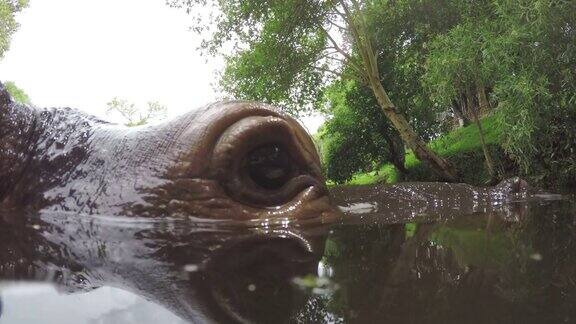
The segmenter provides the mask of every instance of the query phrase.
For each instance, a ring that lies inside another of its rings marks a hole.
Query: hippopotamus
[[[325,218],[335,210],[330,205],[318,155],[313,142],[299,122],[269,105],[246,101],[228,101],[211,104],[160,124],[133,128],[112,124],[69,108],[38,109],[14,102],[4,87],[0,84],[0,209],[63,212],[87,215],[114,215],[148,217],[189,217],[208,220],[273,220]]]
[[[303,290],[293,285],[294,277],[314,275],[324,247],[324,228],[338,212],[330,201],[314,144],[302,126],[295,120],[269,105],[245,101],[229,101],[212,104],[163,123],[131,128],[106,122],[71,108],[40,109],[14,102],[0,84],[0,246],[0,281],[26,280],[55,283],[63,292],[89,291],[102,286],[120,287],[159,303],[187,321],[203,323],[286,321],[307,300]]]
[[[429,221],[440,218],[447,219],[478,213],[493,213],[505,218],[517,220],[524,215],[525,201],[535,195],[534,190],[523,178],[515,177],[502,181],[494,187],[478,187],[462,183],[412,182],[407,182],[390,185],[379,185],[345,186],[333,188],[331,192],[331,199],[338,205],[348,222],[364,222],[369,218],[380,223],[403,223],[424,217]]]

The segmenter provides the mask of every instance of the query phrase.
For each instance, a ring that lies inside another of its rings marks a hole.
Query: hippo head
[[[263,220],[278,220],[322,217],[334,212],[330,206],[315,146],[307,133],[295,120],[269,105],[254,102],[232,101],[213,104],[161,124],[131,128],[104,122],[69,108],[42,110],[13,103],[4,89],[0,87],[0,149],[0,203],[3,208],[24,208],[48,211],[64,211],[89,214],[144,216],[184,216],[204,219]]]
[[[191,116],[183,117],[193,119],[184,128],[178,139],[189,145],[176,159],[174,165],[168,168],[165,177],[171,181],[148,192],[152,195],[145,200],[153,206],[166,208],[170,214],[210,214],[219,218],[266,219],[286,216],[299,218],[319,215],[328,209],[327,193],[322,176],[319,159],[313,143],[303,128],[293,119],[282,114],[272,107],[260,103],[235,101],[214,104]],[[142,205],[143,210],[153,214],[158,210]],[[140,214],[139,206],[134,206]]]

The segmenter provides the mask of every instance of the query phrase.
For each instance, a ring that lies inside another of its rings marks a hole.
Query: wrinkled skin
[[[533,194],[533,190],[525,180],[516,177],[503,181],[495,187],[477,187],[465,184],[423,182],[419,183],[402,183],[391,185],[336,187],[331,190],[331,195],[334,203],[338,205],[346,217],[347,221],[366,221],[368,216],[380,223],[405,223],[424,215],[430,221],[433,217],[445,219],[476,213],[493,213],[517,220],[523,213],[524,204],[515,202],[527,201]],[[362,214],[362,218],[356,217]]]
[[[329,202],[315,147],[305,130],[293,119],[264,104],[238,101],[215,103],[159,125],[131,128],[107,123],[68,108],[41,110],[17,104],[12,101],[4,88],[0,86],[0,199],[0,208],[68,212],[84,214],[117,215],[148,217],[194,217],[200,219],[257,220],[276,221],[290,219],[328,218],[334,211]]]

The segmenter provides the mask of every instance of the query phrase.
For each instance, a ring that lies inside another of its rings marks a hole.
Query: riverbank
[[[474,123],[453,131],[430,142],[430,147],[441,156],[447,159],[459,170],[462,182],[478,185],[483,185],[490,181],[490,177],[485,166],[485,161],[480,142],[479,130]],[[394,183],[404,181],[441,181],[438,177],[424,164],[417,159],[412,152],[408,151],[405,158],[405,163],[408,173],[403,175],[390,164],[385,164],[375,171],[357,174],[347,184],[355,185],[382,183]],[[495,164],[495,168],[499,178],[504,179],[512,176],[519,175],[519,170],[505,153],[501,143],[503,130],[498,126],[497,116],[493,114],[485,117],[481,121],[485,138]]]

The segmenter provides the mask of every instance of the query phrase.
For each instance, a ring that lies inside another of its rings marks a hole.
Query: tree
[[[450,30],[447,34],[440,35],[432,42],[431,51],[428,56],[428,70],[425,76],[425,80],[434,95],[434,99],[440,105],[451,107],[454,113],[466,122],[471,117],[479,131],[479,136],[485,160],[486,167],[493,183],[497,182],[493,161],[486,143],[480,119],[481,112],[490,110],[490,104],[487,92],[487,85],[492,88],[495,77],[493,69],[487,69],[488,65],[484,64],[482,56],[485,39],[491,39],[493,30],[498,28],[490,14],[478,19],[469,19]]]
[[[225,89],[234,94],[257,100],[262,100],[279,104],[294,113],[320,106],[323,90],[321,85],[334,78],[352,78],[367,86],[372,92],[382,113],[387,117],[404,142],[419,159],[427,163],[444,179],[454,181],[457,177],[456,171],[448,162],[430,150],[405,117],[393,103],[382,83],[378,62],[381,49],[374,46],[374,33],[367,25],[374,6],[378,5],[378,1],[336,0],[311,0],[261,1],[256,0],[226,1],[210,2],[221,13],[215,15],[212,22],[217,27],[213,37],[204,42],[204,46],[210,53],[217,53],[218,49],[231,42],[234,47],[233,55],[227,55],[227,67],[221,82]],[[169,5],[185,8],[191,13],[193,5],[206,4],[206,0],[170,0]],[[197,27],[202,27],[202,21],[198,21]]]
[[[324,125],[320,137],[321,142],[320,149],[326,174],[329,179],[337,183],[342,183],[351,179],[354,174],[360,171],[370,171],[375,165],[390,161],[400,173],[407,173],[404,163],[405,150],[403,143],[398,134],[385,117],[376,109],[377,105],[373,96],[369,95],[369,90],[363,87],[353,80],[337,82],[328,88],[327,94],[330,98],[331,112],[332,116]]]
[[[444,0],[404,0],[402,1],[380,1],[373,6],[367,19],[368,29],[373,31],[375,47],[379,49],[378,60],[381,82],[386,85],[386,89],[391,99],[399,108],[404,115],[409,117],[409,121],[417,134],[425,140],[431,140],[447,130],[444,118],[446,107],[437,105],[430,95],[430,91],[422,83],[422,78],[426,70],[426,61],[432,40],[439,35],[444,34],[461,20],[460,1]]]
[[[138,126],[146,124],[152,119],[165,117],[168,109],[163,105],[155,101],[148,102],[146,110],[139,109],[132,103],[130,103],[126,100],[115,97],[111,101],[107,103],[107,113],[109,114],[115,112],[119,113],[126,121],[125,126]]]
[[[0,0],[0,58],[2,58],[4,54],[9,48],[12,34],[18,29],[19,25],[15,19],[15,14],[19,12],[23,9],[28,6],[28,0]]]
[[[17,87],[15,83],[11,81],[6,81],[4,85],[6,89],[16,103],[17,102],[23,104],[27,104],[27,105],[31,104],[31,101],[28,95],[21,88]]]
[[[386,84],[391,100],[396,103],[403,114],[410,117],[410,123],[418,135],[427,141],[446,131],[446,106],[437,104],[430,95],[430,90],[421,83],[426,70],[426,61],[432,40],[439,35],[443,35],[460,22],[463,16],[459,1],[441,0],[406,0],[392,2],[382,1],[373,7],[367,21],[368,29],[373,31],[375,46],[380,49],[378,62],[381,73],[381,83]],[[407,171],[404,165],[404,145],[397,132],[380,110],[372,92],[357,81],[337,79],[325,91],[329,118],[321,135],[321,148],[324,166],[329,179],[338,182],[349,179],[355,172],[372,170],[375,165],[391,162],[401,174]]]
[[[437,38],[428,58],[428,70],[425,79],[435,95],[435,101],[445,105],[456,100],[460,107],[471,107],[471,112],[475,114],[476,107],[485,105],[481,101],[495,103],[497,116],[503,133],[502,145],[508,156],[514,160],[522,173],[536,175],[540,182],[546,178],[555,185],[562,182],[568,185],[576,183],[576,69],[576,52],[573,47],[576,42],[576,2],[552,0],[497,0],[475,2],[476,7],[466,13],[466,18],[445,35]]]
[[[576,42],[576,1],[539,0],[524,2],[517,0],[498,0],[494,6],[494,11],[498,14],[502,29],[498,36],[493,38],[487,45],[487,54],[490,66],[498,71],[500,76],[494,88],[494,94],[499,103],[499,108],[502,112],[499,116],[503,127],[508,130],[504,139],[504,147],[509,155],[517,162],[526,173],[540,173],[544,177],[550,177],[554,185],[563,182],[567,185],[576,185],[576,101],[576,52],[573,47]]]

